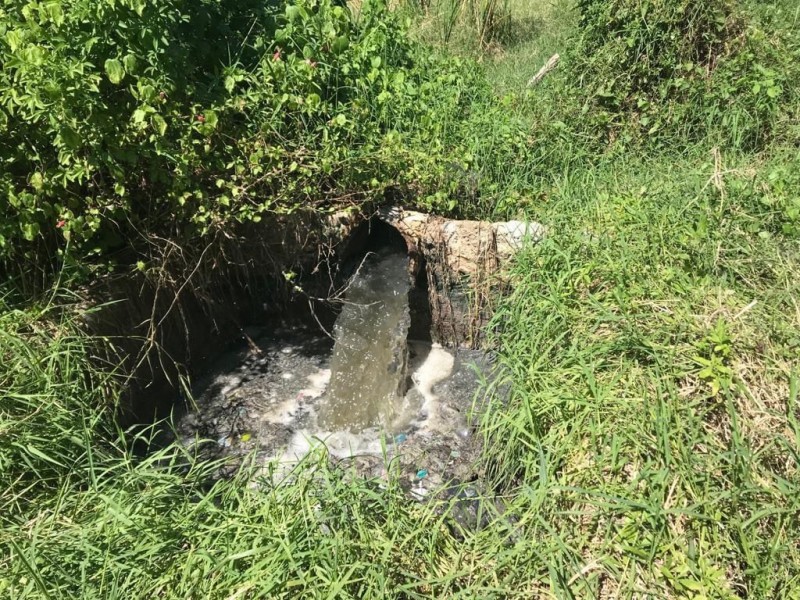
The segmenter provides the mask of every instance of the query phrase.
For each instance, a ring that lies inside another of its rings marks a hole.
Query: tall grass
[[[455,43],[462,48],[467,48],[477,52],[486,52],[509,35],[512,19],[511,8],[512,0],[432,0],[425,2],[418,0],[406,0],[405,9],[422,20],[424,28],[430,36],[445,45]]]
[[[0,299],[0,447],[0,486],[4,491],[0,499],[0,513],[10,514],[41,491],[57,489],[62,478],[71,475],[77,464],[86,476],[94,477],[93,465],[97,454],[102,454],[102,441],[111,434],[113,371],[92,363],[91,354],[94,342],[81,332],[70,306],[65,304],[25,310],[12,308]]]
[[[796,402],[800,346],[788,340],[800,326],[797,244],[774,232],[769,213],[748,190],[765,188],[769,168],[788,160],[785,154],[753,173],[753,158],[728,156],[728,169],[719,188],[710,184],[718,167],[712,159],[691,155],[684,158],[618,159],[585,172],[554,177],[549,200],[537,216],[551,227],[551,238],[520,256],[514,272],[515,291],[496,315],[502,359],[512,392],[510,401],[489,412],[485,418],[486,460],[500,485],[528,499],[526,513],[538,516],[527,536],[549,547],[549,569],[581,575],[549,584],[550,591],[559,597],[617,597],[796,598],[800,585],[800,499],[800,408]]]

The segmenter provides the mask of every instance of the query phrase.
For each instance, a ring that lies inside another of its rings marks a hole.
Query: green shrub
[[[89,0],[55,0],[43,3],[7,2],[0,11],[0,162],[0,265],[24,260],[41,266],[68,247],[77,260],[118,250],[144,233],[184,240],[236,221],[259,220],[265,212],[287,212],[301,206],[328,206],[342,200],[350,203],[379,197],[386,188],[400,186],[416,191],[441,178],[444,127],[465,110],[465,102],[482,88],[475,73],[454,60],[439,59],[409,40],[404,26],[382,0],[365,1],[358,18],[332,0],[235,1],[127,0],[98,4]]]
[[[736,3],[729,0],[698,2],[691,0],[580,0],[580,36],[574,56],[576,72],[583,73],[579,91],[587,96],[583,111],[589,125],[610,138],[663,140],[678,135],[686,139],[700,139],[712,132],[722,141],[744,148],[761,146],[770,135],[782,103],[790,92],[791,54],[785,40],[776,34],[769,35],[757,27],[755,21]]]

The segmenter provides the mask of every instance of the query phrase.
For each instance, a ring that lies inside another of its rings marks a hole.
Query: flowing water
[[[409,281],[407,256],[383,249],[367,256],[345,291],[345,305],[334,327],[334,341],[313,329],[293,325],[248,332],[254,343],[246,350],[232,352],[223,357],[195,388],[195,407],[179,420],[178,433],[185,445],[199,447],[201,451],[236,457],[255,451],[274,474],[288,474],[294,465],[315,449],[324,446],[331,460],[350,463],[361,477],[388,477],[392,471],[414,496],[424,496],[430,488],[457,480],[469,480],[480,445],[467,420],[481,373],[489,372],[489,358],[479,351],[453,351],[429,342],[406,340],[410,321],[408,301]]]
[[[410,323],[408,296],[410,285],[408,256],[404,253],[386,249],[367,255],[346,291],[346,303],[335,324],[334,333],[335,342],[331,364],[331,377],[325,402],[321,408],[320,423],[323,427],[334,430],[346,429],[356,433],[375,424],[390,428],[402,405],[407,373],[407,336]]]

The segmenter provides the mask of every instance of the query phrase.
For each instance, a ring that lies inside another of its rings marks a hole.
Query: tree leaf
[[[37,171],[32,174],[30,179],[30,183],[33,188],[37,191],[41,191],[43,187],[43,178],[40,172]]]
[[[341,35],[335,39],[332,45],[332,50],[336,55],[340,54],[346,50],[349,46],[350,41],[347,35]]]
[[[137,65],[137,60],[136,56],[132,54],[127,54],[123,59],[124,67],[127,73],[132,74],[136,71]]]
[[[106,73],[112,84],[119,84],[125,76],[125,72],[122,63],[116,59],[107,59],[104,64]]]
[[[62,8],[60,2],[50,2],[43,7],[48,16],[53,23],[60,27],[64,21],[64,16]]]
[[[153,125],[158,133],[162,136],[164,135],[167,129],[167,123],[161,115],[155,114],[152,119]]]
[[[36,222],[30,222],[21,224],[22,232],[24,239],[28,241],[32,241],[40,231],[40,225]]]

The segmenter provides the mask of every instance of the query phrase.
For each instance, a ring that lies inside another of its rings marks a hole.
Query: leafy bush
[[[732,0],[695,1],[689,0],[579,0],[581,35],[575,53],[576,71],[585,74],[579,88],[589,95],[583,110],[591,125],[606,133],[612,139],[661,139],[677,134],[696,140],[711,132],[719,134],[722,140],[743,147],[758,147],[769,136],[782,102],[790,91],[789,78],[791,59],[785,40],[776,35],[769,36]]]
[[[403,25],[381,0],[365,1],[357,19],[334,0],[203,0],[189,4],[176,0],[124,0],[114,3],[71,0],[31,3],[15,0],[0,8],[0,159],[5,167],[0,175],[0,264],[22,260],[40,264],[66,247],[79,259],[116,250],[144,231],[182,240],[235,221],[259,220],[265,212],[288,212],[300,206],[325,206],[343,199],[350,202],[378,197],[389,186],[405,186],[418,190],[441,177],[442,123],[466,111],[464,90],[483,89],[459,62],[434,57],[410,41]]]

